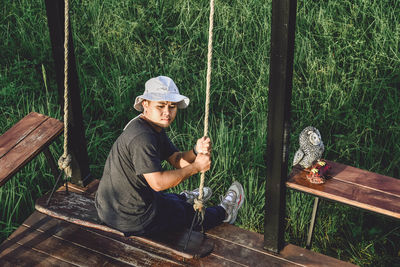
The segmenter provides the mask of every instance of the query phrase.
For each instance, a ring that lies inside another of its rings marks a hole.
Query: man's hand
[[[200,172],[205,172],[209,170],[211,166],[211,154],[212,148],[211,141],[209,137],[203,137],[197,140],[195,149],[198,153],[196,157],[192,150],[184,152],[176,152],[171,155],[168,159],[169,163],[177,169],[171,170],[149,173],[142,174],[152,189],[156,191],[161,191],[173,187],[177,185],[189,177]]]
[[[195,149],[198,154],[204,154],[211,155],[212,147],[211,141],[209,137],[204,136],[204,137],[201,138],[197,140],[196,144]]]
[[[193,164],[198,171],[199,172],[205,172],[209,170],[211,165],[211,156],[208,154],[199,153],[196,158]]]

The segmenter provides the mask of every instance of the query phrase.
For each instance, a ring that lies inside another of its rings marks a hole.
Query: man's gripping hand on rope
[[[196,144],[193,149],[194,154],[200,154],[198,153],[204,154],[211,155],[212,147],[211,141],[209,137],[204,136],[204,137],[201,138],[197,140]]]
[[[205,172],[211,168],[211,155],[212,147],[210,137],[203,137],[198,139],[194,148],[194,149],[184,152],[176,152],[168,158],[168,162],[176,168],[175,170],[171,170],[142,174],[152,189],[156,191],[162,191],[174,187],[189,177],[200,172]]]

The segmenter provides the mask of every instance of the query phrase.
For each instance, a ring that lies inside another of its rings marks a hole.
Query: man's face
[[[164,128],[168,127],[174,120],[176,116],[177,112],[177,103],[173,102],[165,101],[154,101],[144,100],[142,103],[144,109],[143,113],[147,120],[154,124],[154,125],[159,127]]]

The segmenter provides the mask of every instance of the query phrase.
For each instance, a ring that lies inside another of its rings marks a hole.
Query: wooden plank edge
[[[388,216],[393,218],[400,219],[400,213],[398,213],[388,210],[384,209],[357,201],[351,200],[347,198],[324,192],[307,187],[296,184],[298,183],[293,183],[288,181],[286,183],[287,187],[293,189],[298,190],[298,191],[307,193],[330,200],[335,201],[346,204],[351,205],[351,206],[363,209],[380,214]]]

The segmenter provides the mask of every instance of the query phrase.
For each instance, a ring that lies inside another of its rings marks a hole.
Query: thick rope
[[[69,113],[68,115],[69,108],[68,85],[68,57],[69,55],[68,50],[69,28],[69,0],[65,0],[64,3],[65,4],[64,9],[64,14],[65,18],[64,23],[64,151],[63,155],[59,158],[58,163],[60,169],[64,171],[67,177],[72,177],[72,170],[70,166],[71,160],[72,160],[71,156],[68,152],[68,131]]]
[[[213,37],[213,32],[214,10],[214,0],[210,0],[209,28],[208,50],[207,63],[206,89],[205,115],[204,120],[204,136],[208,135],[209,108],[210,100],[210,86],[211,80],[212,64],[212,55],[213,43],[212,45]],[[194,200],[194,209],[203,212],[203,192],[205,175],[202,171],[200,179],[199,194],[198,198]]]

